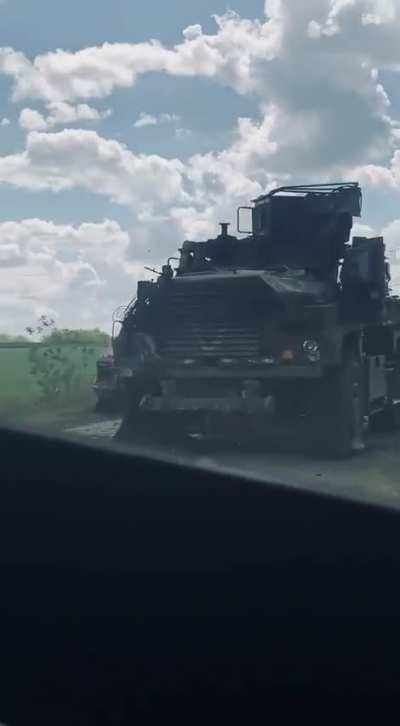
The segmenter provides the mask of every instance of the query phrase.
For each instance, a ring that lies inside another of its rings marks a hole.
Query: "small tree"
[[[54,327],[49,331],[48,329],[43,338],[43,343],[50,344],[70,344],[77,345],[106,346],[110,344],[110,336],[106,333],[97,328],[89,330],[81,329],[58,329]]]
[[[55,403],[61,400],[81,399],[88,390],[87,371],[91,358],[94,353],[94,348],[86,345],[78,345],[74,351],[74,355],[71,355],[71,348],[61,344],[61,339],[54,320],[45,316],[41,316],[36,327],[26,328],[26,332],[32,337],[39,337],[40,342],[32,346],[29,354],[31,375],[35,378],[37,385],[40,390],[42,399],[49,403]]]

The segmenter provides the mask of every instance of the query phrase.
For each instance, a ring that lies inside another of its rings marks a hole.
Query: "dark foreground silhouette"
[[[400,689],[399,616],[400,513],[271,485],[261,485],[244,478],[219,475],[128,454],[44,439],[37,436],[1,431],[2,453],[0,468],[0,720],[12,726],[35,723],[44,725],[131,724],[180,712],[189,724],[199,717],[231,719],[234,714],[253,719],[253,711],[266,718],[275,704],[317,703],[321,697],[325,705],[341,695],[397,695]]]

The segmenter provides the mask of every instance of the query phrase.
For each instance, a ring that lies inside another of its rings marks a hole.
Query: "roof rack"
[[[320,195],[332,195],[336,193],[348,190],[353,190],[360,189],[359,182],[350,182],[346,183],[342,182],[337,183],[315,184],[303,185],[283,186],[272,190],[266,194],[262,195],[252,201],[255,203],[276,195],[280,193],[284,193]]]
[[[283,186],[272,190],[268,193],[260,196],[252,201],[257,206],[276,196],[283,195],[298,195],[307,198],[318,206],[321,204],[329,205],[329,212],[334,214],[344,210],[354,216],[361,216],[362,196],[360,186],[358,182],[341,182],[335,183]]]

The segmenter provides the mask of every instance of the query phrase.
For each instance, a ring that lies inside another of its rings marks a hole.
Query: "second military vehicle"
[[[126,309],[119,334],[114,339],[114,362],[123,391],[125,413],[119,436],[130,439],[199,432],[209,436],[228,435],[241,441],[249,437],[268,437],[271,431],[285,431],[289,426],[318,450],[342,457],[364,448],[367,432],[374,416],[389,426],[394,425],[396,404],[400,388],[400,300],[390,292],[390,275],[383,238],[350,237],[354,218],[361,216],[362,194],[357,182],[283,187],[259,197],[251,207],[238,209],[238,229],[245,237],[230,236],[227,224],[222,224],[219,237],[202,242],[185,241],[180,251],[179,265],[173,270],[171,258],[154,281],[139,281],[136,300]],[[245,209],[251,209],[252,229],[248,234],[239,229]]]

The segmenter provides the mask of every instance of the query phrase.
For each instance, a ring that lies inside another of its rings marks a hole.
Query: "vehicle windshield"
[[[93,0],[50,3],[46,0],[0,0],[0,23],[4,35],[0,51],[0,424],[59,436],[97,446],[144,452],[204,467],[227,469],[269,481],[396,506],[400,503],[400,330],[399,203],[400,113],[399,70],[400,4],[375,0],[239,0],[169,1]]]

